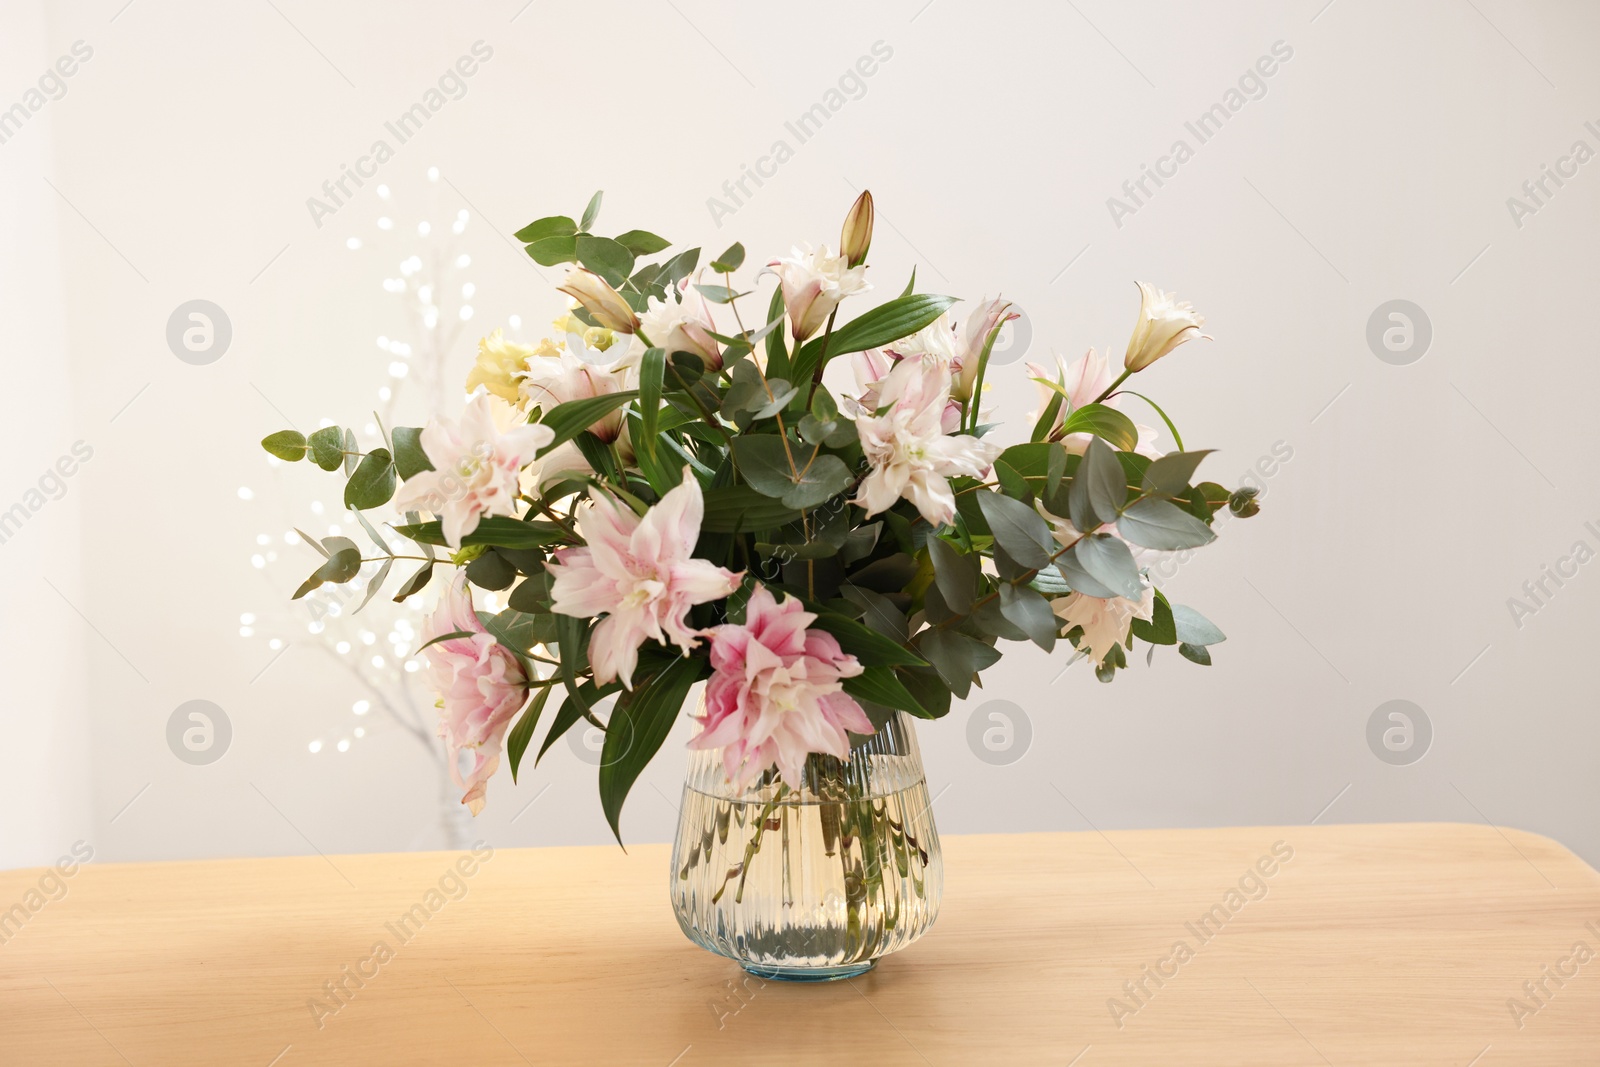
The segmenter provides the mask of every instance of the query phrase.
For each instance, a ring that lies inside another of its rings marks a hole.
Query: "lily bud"
[[[1145,282],[1137,282],[1142,298],[1139,319],[1126,351],[1125,368],[1130,373],[1142,370],[1183,343],[1197,337],[1211,338],[1199,332],[1205,318],[1194,312],[1191,303],[1175,301],[1174,294],[1165,293]]]
[[[872,240],[874,220],[874,205],[870,191],[863,191],[852,206],[845,219],[841,233],[841,255],[846,259],[848,267],[857,267],[865,261]]]
[[[632,334],[639,328],[639,320],[627,302],[601,277],[583,268],[572,268],[558,290],[576,298],[602,327],[620,332]]]

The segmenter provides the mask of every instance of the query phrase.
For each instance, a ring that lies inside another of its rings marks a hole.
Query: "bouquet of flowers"
[[[582,720],[606,730],[598,778],[603,809],[615,833],[626,794],[667,736],[695,683],[707,683],[693,748],[717,750],[730,782],[799,782],[808,761],[840,759],[896,712],[940,718],[1002,657],[1002,642],[1067,643],[1109,682],[1139,641],[1205,665],[1222,634],[1196,611],[1169,603],[1145,573],[1152,555],[1210,543],[1217,513],[1254,514],[1254,491],[1194,479],[1206,452],[1189,450],[1162,409],[1123,383],[1200,333],[1201,316],[1143,282],[1139,315],[1120,370],[1102,353],[1028,370],[1041,398],[1026,439],[1007,445],[983,407],[990,353],[1012,310],[1005,299],[988,299],[952,318],[955,298],[916,291],[915,274],[898,295],[840,321],[845,303],[866,304],[874,203],[864,192],[847,214],[838,248],[799,246],[750,278],[740,243],[701,267],[698,247],[668,255],[669,241],[643,230],[597,235],[598,192],[580,217],[542,217],[516,233],[540,265],[570,265],[560,290],[573,300],[554,337],[529,348],[495,332],[481,341],[462,417],[388,429],[365,451],[349,428],[275,432],[262,443],[272,455],[344,473],[344,502],[379,549],[370,558],[348,537],[304,538],[324,559],[298,591],[365,578],[370,600],[399,558],[421,562],[393,595],[399,601],[423,591],[440,565],[452,567],[422,644],[461,798],[476,815],[504,752],[515,777],[542,722],[539,755]],[[1176,450],[1163,454],[1120,406],[1139,398],[1169,430]],[[365,513],[389,505],[406,517],[391,528],[419,551],[398,555]],[[504,611],[479,611],[472,588],[509,592]],[[608,722],[598,720],[596,703],[617,697]],[[770,297],[754,292],[771,275]]]

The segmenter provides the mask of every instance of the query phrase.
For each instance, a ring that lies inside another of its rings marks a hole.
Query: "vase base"
[[[744,970],[750,974],[764,979],[802,983],[815,982],[830,982],[852,978],[867,973],[875,968],[877,959],[857,963],[828,967],[796,967],[770,966],[748,963],[741,964]]]

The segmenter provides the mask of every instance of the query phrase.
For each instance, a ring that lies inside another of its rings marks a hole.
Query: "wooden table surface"
[[[59,881],[41,870],[0,873],[0,908],[23,904],[0,922],[0,1064],[297,1066],[315,1064],[517,1065],[898,1064],[1392,1064],[1600,1064],[1600,955],[1600,875],[1550,839],[1506,828],[1436,824],[948,837],[943,914],[928,936],[861,979],[817,987],[758,981],[683,939],[666,901],[666,846],[482,850],[479,856],[433,853],[84,866]]]

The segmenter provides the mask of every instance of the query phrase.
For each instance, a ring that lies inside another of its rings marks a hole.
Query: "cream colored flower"
[[[1128,372],[1139,372],[1186,341],[1205,336],[1199,332],[1205,318],[1195,312],[1190,303],[1176,301],[1173,294],[1165,293],[1145,282],[1137,282],[1142,300],[1138,322],[1126,350],[1125,367]]]
[[[836,255],[825,245],[814,251],[806,244],[793,249],[790,256],[769,262],[767,270],[779,277],[786,309],[794,337],[803,341],[819,330],[844,298],[867,291],[872,287],[865,279],[865,266],[850,267],[843,256]]]
[[[468,374],[465,384],[466,392],[471,393],[481,385],[494,395],[512,403],[519,401],[519,377],[529,369],[531,357],[537,354],[535,350],[504,338],[502,330],[498,329],[480,340],[476,361]]]
[[[624,333],[631,333],[638,329],[639,321],[632,309],[617,291],[598,275],[581,268],[572,268],[567,274],[562,285],[558,289],[578,300],[602,327]]]
[[[1134,618],[1148,620],[1153,616],[1154,590],[1146,584],[1140,601],[1136,601],[1122,597],[1098,598],[1076,592],[1051,602],[1052,611],[1064,621],[1068,630],[1076,626],[1082,628],[1083,634],[1077,647],[1092,659],[1097,666],[1103,664],[1113,647],[1126,641]]]

